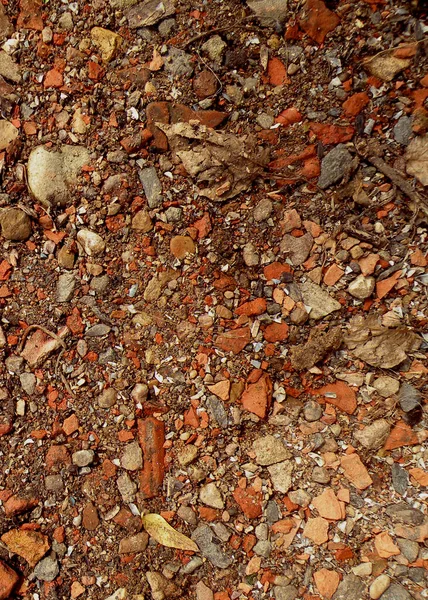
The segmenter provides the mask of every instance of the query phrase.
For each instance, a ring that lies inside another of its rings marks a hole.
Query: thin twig
[[[23,348],[25,342],[30,332],[39,329],[49,336],[58,341],[64,349],[66,349],[66,345],[63,339],[55,333],[49,330],[43,326],[38,324],[34,324],[27,327],[24,332],[17,350],[17,353],[20,354]]]

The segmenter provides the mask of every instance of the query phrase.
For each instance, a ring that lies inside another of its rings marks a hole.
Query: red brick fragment
[[[44,26],[42,16],[42,9],[41,11],[42,4],[41,0],[21,0],[20,3],[20,13],[19,13],[16,26],[17,30],[26,29],[38,31],[42,31]]]
[[[263,419],[266,417],[271,405],[272,397],[272,384],[270,376],[265,372],[258,380],[257,382],[248,384],[241,397],[241,402],[244,408]]]
[[[261,492],[256,491],[253,487],[248,487],[245,489],[238,487],[233,491],[233,496],[236,501],[247,518],[251,519],[256,518],[262,514],[262,501],[263,497]]]
[[[279,86],[284,84],[288,82],[287,71],[285,65],[279,58],[275,57],[269,60],[267,71],[270,85]]]
[[[239,306],[235,311],[236,314],[250,316],[259,315],[263,314],[266,310],[267,304],[265,298],[257,298],[257,299],[247,302]]]
[[[320,0],[307,0],[304,7],[299,16],[299,24],[300,28],[319,44],[322,44],[327,34],[336,28],[340,21],[339,17],[333,12],[326,8],[325,4]]]
[[[264,332],[264,337],[266,341],[274,343],[277,342],[282,341],[288,338],[289,326],[284,322],[280,323],[273,323],[267,326]]]
[[[343,103],[342,107],[344,111],[345,116],[351,117],[356,116],[369,104],[370,100],[368,96],[365,92],[361,92],[352,95]]]
[[[314,395],[321,396],[324,401],[335,406],[348,414],[353,414],[357,406],[356,395],[352,388],[348,386],[345,382],[335,382],[337,383],[327,385],[312,392]]]
[[[38,504],[39,500],[34,497],[22,497],[18,495],[12,495],[4,504],[4,510],[7,517],[13,517],[17,515],[22,514],[31,510],[35,508]]]
[[[250,331],[249,327],[243,327],[237,329],[231,330],[217,336],[215,340],[215,346],[221,349],[226,352],[230,351],[237,355],[249,342],[251,338]]]
[[[275,119],[275,123],[279,123],[284,126],[288,126],[296,123],[302,121],[302,115],[296,108],[292,107],[282,111]]]
[[[404,446],[410,446],[418,444],[418,439],[417,434],[413,431],[411,427],[403,421],[398,421],[395,425],[385,443],[384,448],[386,450],[392,450]]]
[[[153,417],[148,417],[147,419],[138,421],[138,436],[140,445],[143,452],[144,460],[144,466],[140,476],[140,490],[144,498],[151,498],[157,496],[162,485],[165,472],[165,451],[163,447],[165,440],[165,423]]]
[[[321,123],[311,123],[310,126],[311,131],[323,145],[329,145],[341,143],[351,140],[355,131],[352,126],[343,126]]]
[[[11,596],[14,589],[19,580],[17,573],[2,561],[0,559],[0,600],[8,600]]]

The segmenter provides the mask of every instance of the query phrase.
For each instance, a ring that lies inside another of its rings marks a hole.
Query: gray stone
[[[257,542],[253,548],[254,553],[265,558],[269,557],[272,551],[272,543],[267,540],[261,540]]]
[[[110,283],[110,279],[108,275],[104,275],[97,277],[93,277],[90,283],[90,288],[96,292],[96,294],[100,295],[107,291],[109,287]]]
[[[189,524],[195,526],[197,523],[197,517],[193,509],[189,506],[180,506],[177,511],[177,515],[184,521]]]
[[[121,459],[121,464],[124,469],[131,471],[135,471],[141,469],[143,465],[143,458],[142,451],[138,442],[134,441],[125,446]]]
[[[163,19],[175,13],[175,5],[173,0],[164,0],[160,3],[159,0],[144,0],[135,6],[131,5],[135,4],[134,0],[109,0],[115,4],[120,3],[121,7],[125,6],[130,7],[126,12],[126,16],[128,20],[128,26],[132,29],[151,26]]]
[[[33,149],[30,154],[27,167],[28,186],[35,199],[47,207],[67,204],[73,200],[72,189],[77,183],[77,179],[83,166],[91,161],[87,147],[66,145],[58,151],[49,151],[43,146],[39,146]]]
[[[312,422],[316,421],[320,419],[323,413],[323,409],[320,404],[312,400],[310,400],[304,404],[303,411],[304,417],[308,422]]]
[[[162,202],[162,186],[156,171],[155,167],[149,167],[142,169],[138,172],[139,178],[144,190],[145,195],[147,199],[148,205],[152,209],[160,206]]]
[[[25,372],[20,375],[20,382],[22,387],[25,392],[26,393],[30,396],[34,393],[37,381],[35,375],[32,373]]]
[[[312,499],[312,497],[309,493],[302,489],[297,489],[297,490],[289,492],[289,497],[292,502],[304,508],[307,507],[310,503]]]
[[[348,292],[354,297],[358,299],[363,300],[369,297],[373,293],[375,286],[375,281],[374,277],[361,275],[359,275],[348,285]]]
[[[310,317],[312,319],[318,320],[342,308],[341,304],[331,297],[329,293],[324,290],[318,285],[308,280],[299,287],[302,294],[305,305],[311,308]]]
[[[164,68],[166,72],[175,77],[190,77],[194,71],[192,60],[192,56],[181,49],[170,46],[169,51],[164,60]]]
[[[414,598],[404,587],[396,583],[392,583],[388,589],[384,592],[380,598],[380,600],[413,600]],[[333,599],[337,600],[334,596]]]
[[[19,66],[5,51],[1,50],[0,53],[0,75],[6,79],[18,83],[21,81],[21,75]]]
[[[165,211],[165,213],[168,223],[178,223],[182,220],[183,212],[181,208],[172,206]]]
[[[0,212],[0,223],[2,236],[7,240],[14,241],[25,241],[30,237],[32,232],[31,219],[25,212],[17,208],[10,208]]]
[[[135,496],[137,489],[136,484],[131,480],[130,476],[126,473],[124,473],[117,478],[117,485],[123,501],[125,503],[133,502],[135,500]]]
[[[85,332],[85,336],[90,337],[101,337],[108,334],[112,328],[105,324],[100,323],[91,327]]]
[[[392,377],[386,376],[382,376],[373,381],[373,386],[381,397],[387,398],[390,397],[398,392],[400,385],[399,381]]]
[[[267,524],[265,523],[260,523],[255,529],[255,534],[258,540],[267,540],[268,538],[269,532],[269,528]]]
[[[312,472],[311,476],[313,481],[317,483],[324,484],[326,484],[330,482],[330,476],[326,468],[315,466]]]
[[[98,403],[101,408],[107,409],[113,407],[117,400],[117,391],[112,388],[108,388],[103,390],[101,394],[98,397]]]
[[[253,212],[253,217],[256,222],[260,222],[264,221],[269,218],[272,212],[273,208],[273,203],[268,199],[261,199],[256,206]]]
[[[285,461],[269,466],[268,469],[272,482],[274,490],[283,493],[287,493],[290,488],[292,484],[292,474],[294,466],[291,461]]]
[[[87,466],[93,462],[95,455],[94,451],[90,450],[80,450],[72,454],[72,460],[73,464],[79,467],[83,467]]]
[[[392,483],[395,491],[400,495],[404,495],[407,490],[409,483],[409,475],[406,469],[402,468],[398,463],[394,463],[391,467]]]
[[[295,586],[291,585],[284,586],[274,586],[274,594],[275,600],[295,600],[298,595],[298,590]],[[357,600],[356,598],[352,600]]]
[[[393,129],[394,139],[400,144],[406,146],[409,144],[410,138],[412,134],[412,124],[413,120],[412,117],[407,116],[403,115],[398,120],[396,124]]]
[[[222,39],[219,35],[215,35],[207,40],[202,46],[202,50],[207,54],[212,61],[216,62],[220,62],[222,55],[226,49],[227,45]]]
[[[77,234],[77,240],[82,246],[85,252],[89,256],[95,256],[100,254],[104,252],[105,248],[105,243],[100,235],[90,230],[86,229],[81,229]]]
[[[426,588],[427,579],[426,574],[426,570],[422,567],[410,567],[408,570],[408,577],[415,583],[424,588]]]
[[[222,523],[218,522],[213,524],[213,529],[216,535],[221,541],[226,542],[229,540],[232,534],[231,530]]]
[[[274,500],[270,500],[267,504],[265,511],[266,521],[269,526],[273,525],[276,522],[281,519],[282,515],[280,510],[277,504]]]
[[[59,17],[58,22],[58,27],[61,29],[65,31],[72,31],[74,27],[73,18],[71,12],[66,11],[68,12],[65,12]]]
[[[287,16],[288,12],[288,0],[247,0],[247,5],[256,15],[260,20],[261,24],[265,26],[283,22]]]
[[[216,567],[221,569],[225,569],[233,563],[233,558],[227,555],[215,541],[216,537],[211,529],[208,525],[203,524],[197,527],[191,536],[198,546],[202,555],[206,558]]]
[[[200,501],[207,505],[216,509],[224,509],[224,502],[222,496],[215,483],[211,482],[201,487],[199,494]]]
[[[76,284],[75,274],[72,272],[68,272],[60,275],[57,282],[56,295],[57,302],[68,302],[72,299]]]
[[[401,409],[407,413],[412,411],[416,409],[422,408],[422,396],[420,392],[415,387],[405,382],[401,386],[399,392],[398,397]]]
[[[45,477],[45,486],[48,491],[57,492],[55,493],[62,492],[64,488],[64,484],[61,476],[59,475],[49,475]]]
[[[313,245],[313,237],[309,232],[304,235],[297,238],[291,235],[286,234],[283,238],[280,244],[280,249],[291,261],[294,266],[300,266],[305,262],[309,255]]]
[[[401,502],[397,504],[393,504],[389,505],[386,509],[386,514],[396,521],[402,522],[408,524],[417,525],[421,525],[424,520],[424,514],[420,511],[410,506],[404,502]]]
[[[136,403],[142,403],[146,401],[148,396],[148,392],[149,390],[147,384],[137,383],[133,388],[131,392],[131,399]]]
[[[417,558],[419,554],[419,546],[418,542],[400,538],[397,538],[396,541],[401,553],[409,562],[409,563],[413,563]]]
[[[273,116],[266,113],[262,113],[256,117],[256,123],[263,129],[270,129],[270,128],[274,123],[274,118]]]
[[[170,18],[162,21],[158,26],[158,30],[160,34],[163,38],[168,38],[176,25],[176,21],[174,18]]]
[[[355,431],[354,436],[357,441],[366,448],[374,450],[382,446],[385,442],[390,432],[390,424],[384,419],[378,419],[368,426],[364,427],[364,429]]]
[[[361,579],[353,574],[349,574],[344,576],[343,580],[340,583],[334,595],[333,596],[333,600],[363,600],[366,596],[366,586],[361,580]]]
[[[339,144],[326,155],[322,161],[321,166],[321,173],[318,182],[318,187],[325,189],[338,182],[341,181],[344,176],[348,171],[352,161],[352,156],[345,146],[344,144]]]
[[[291,453],[285,446],[282,440],[272,435],[267,435],[256,439],[253,443],[252,448],[256,456],[255,460],[258,465],[267,466],[284,461],[291,458]]]
[[[50,582],[54,580],[58,576],[59,572],[59,566],[57,560],[54,558],[49,556],[41,560],[36,566],[34,570],[34,574],[36,578],[42,581]]]
[[[224,403],[218,398],[210,394],[206,401],[207,406],[210,416],[214,418],[215,422],[223,429],[228,427],[228,416],[226,411],[224,407]]]
[[[197,556],[194,556],[189,562],[181,567],[180,572],[182,574],[191,574],[203,564],[203,559]]]

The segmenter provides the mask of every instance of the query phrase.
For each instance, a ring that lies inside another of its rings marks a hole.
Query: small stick
[[[27,327],[24,332],[17,350],[17,353],[20,354],[23,348],[25,342],[30,332],[39,329],[49,336],[53,338],[59,342],[64,349],[66,349],[66,345],[63,339],[53,332],[52,332],[43,326],[38,324],[34,324]]]

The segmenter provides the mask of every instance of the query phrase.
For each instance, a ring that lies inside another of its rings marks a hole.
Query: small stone
[[[94,451],[90,450],[80,450],[72,454],[72,460],[73,464],[79,467],[83,467],[87,466],[92,463],[95,457]]]
[[[122,539],[119,544],[119,554],[126,554],[142,552],[146,550],[148,543],[148,534],[145,532],[141,532],[134,535]]]
[[[373,293],[375,286],[375,281],[374,277],[359,275],[349,284],[348,288],[348,292],[354,297],[358,299],[363,300],[369,297]]]
[[[105,243],[101,236],[94,232],[87,229],[82,229],[77,234],[77,240],[82,246],[84,250],[88,256],[93,256],[98,255],[104,252],[105,248]]]
[[[389,505],[386,509],[386,514],[392,518],[393,520],[412,525],[421,525],[424,521],[424,514],[420,510],[413,508],[405,502],[401,502],[397,504],[393,504]]]
[[[153,571],[146,572],[146,577],[151,589],[151,595],[153,600],[163,600],[170,597],[177,597],[178,588],[173,582],[169,580],[160,573]]]
[[[301,291],[305,305],[311,308],[309,315],[311,319],[318,320],[342,308],[341,304],[335,300],[332,296],[318,285],[308,280],[299,287]]]
[[[91,38],[93,43],[100,51],[103,62],[106,63],[110,62],[115,56],[122,42],[121,36],[107,29],[99,27],[94,27],[91,31]]]
[[[272,543],[267,540],[262,540],[257,542],[255,546],[253,548],[254,553],[259,556],[261,556],[265,558],[269,557],[272,551]]]
[[[131,397],[135,403],[142,403],[146,401],[148,396],[148,386],[145,384],[138,383],[133,388],[131,393]]]
[[[93,503],[89,502],[85,507],[82,514],[82,524],[84,528],[90,531],[94,530],[98,527],[100,523],[97,510]]]
[[[328,541],[328,532],[329,524],[327,520],[321,517],[314,518],[309,518],[303,531],[303,535],[314,542],[315,544],[320,545]]]
[[[339,520],[343,518],[343,514],[340,502],[338,500],[332,488],[326,488],[322,493],[322,494],[312,499],[312,504],[318,511],[321,517],[331,520]]]
[[[164,67],[166,72],[175,77],[190,77],[193,73],[194,68],[193,67],[192,56],[184,51],[173,46],[170,46],[168,53],[165,57],[164,62]]]
[[[321,189],[325,189],[342,180],[342,179],[349,169],[352,162],[352,156],[344,144],[339,144],[329,152],[323,159],[321,165],[321,173],[318,181],[318,185]]]
[[[384,419],[380,419],[375,421],[370,425],[361,430],[355,431],[354,436],[357,441],[366,448],[375,450],[383,445],[388,437],[390,432],[390,424]]]
[[[62,246],[58,252],[57,257],[59,266],[64,268],[71,269],[74,267],[75,256],[73,252],[66,246]]]
[[[107,325],[102,323],[99,323],[95,325],[86,330],[85,335],[85,336],[90,337],[101,337],[106,335],[111,331],[111,327]]]
[[[213,508],[220,509],[224,509],[224,502],[220,492],[217,487],[212,481],[201,488],[199,495],[201,502]]]
[[[181,466],[185,467],[192,463],[196,459],[198,455],[198,448],[192,444],[188,444],[182,448],[178,451],[176,457],[178,461]]]
[[[311,503],[312,497],[309,493],[302,489],[300,489],[293,491],[289,491],[288,496],[293,503],[305,508]]]
[[[51,557],[46,557],[39,562],[36,566],[34,570],[34,574],[36,578],[42,581],[50,582],[54,580],[58,576],[59,572],[59,567],[58,562],[55,558]]]
[[[120,493],[122,497],[123,502],[126,503],[134,502],[137,489],[136,484],[131,480],[130,476],[126,473],[125,473],[117,478],[117,485]]]
[[[295,586],[291,585],[284,586],[274,586],[274,594],[275,600],[294,600],[298,597],[299,591]]]
[[[324,597],[328,599],[332,598],[339,584],[340,580],[340,575],[335,571],[322,568],[314,573],[314,580],[317,588],[320,594]]]
[[[49,475],[45,477],[45,486],[48,491],[51,491],[55,493],[59,493],[63,491],[64,487],[64,484],[61,476],[59,475]]]
[[[379,600],[414,600],[414,597],[402,586],[396,583],[392,583],[388,588],[382,595]]]
[[[135,471],[141,469],[143,465],[143,458],[142,451],[137,441],[135,441],[126,445],[121,459],[121,464],[124,469],[131,471]]]
[[[4,150],[8,148],[17,138],[19,133],[18,129],[11,123],[9,121],[2,119],[0,122],[0,150]]]
[[[304,406],[303,413],[304,411],[304,417],[308,422],[312,422],[317,421],[322,417],[323,411],[321,405],[314,401],[310,400],[310,401],[306,402]]]
[[[6,79],[18,83],[21,81],[21,74],[19,65],[2,49],[0,52],[0,75]]]
[[[366,468],[361,461],[357,454],[349,454],[341,458],[341,466],[345,475],[357,489],[363,490],[370,486],[373,482]]]
[[[248,243],[244,246],[243,253],[243,259],[246,265],[249,267],[255,266],[259,264],[260,257],[253,243]]]
[[[59,28],[65,31],[72,31],[74,26],[72,14],[71,13],[67,11],[67,12],[63,13],[58,20],[58,24]]]
[[[206,53],[212,61],[217,62],[221,60],[222,55],[226,49],[227,45],[222,39],[219,35],[215,35],[207,40],[202,46],[202,51]]]
[[[212,71],[204,70],[196,76],[193,81],[193,88],[196,95],[199,99],[207,98],[216,94],[219,84],[216,77]]]
[[[285,460],[291,458],[291,453],[285,446],[282,440],[271,435],[266,436],[256,439],[253,443],[252,448],[256,455],[256,463],[263,466],[268,466]]]
[[[386,376],[381,376],[376,379],[373,383],[373,387],[375,388],[379,395],[384,398],[388,398],[392,396],[397,393],[400,387],[400,384],[398,380],[392,377]]]
[[[406,146],[409,144],[410,138],[412,134],[412,128],[413,120],[411,116],[402,115],[398,120],[396,124],[393,129],[393,134],[396,141],[400,144]]]
[[[352,572],[356,575],[360,577],[364,577],[368,576],[372,574],[373,566],[374,565],[370,562],[366,562],[358,565],[352,568]]]
[[[214,600],[214,594],[211,589],[207,586],[205,584],[203,581],[199,581],[196,585],[195,587],[196,595],[196,600]]]
[[[143,187],[145,195],[147,199],[148,206],[152,209],[160,206],[162,201],[162,186],[156,171],[155,167],[148,167],[139,171],[139,178]]]
[[[1,536],[1,540],[5,543],[9,551],[25,559],[31,567],[34,567],[50,548],[48,537],[36,531],[17,529],[12,529]]]
[[[2,235],[6,240],[15,241],[25,241],[30,237],[32,232],[31,219],[26,213],[19,209],[15,208],[10,208],[0,212],[0,223]]]
[[[316,483],[325,484],[329,483],[330,479],[330,476],[326,468],[315,466],[312,472],[312,480],[316,482]]]
[[[34,394],[36,386],[37,380],[34,374],[25,372],[20,375],[20,382],[22,387],[26,394],[30,395]]]
[[[268,469],[272,482],[274,490],[283,493],[287,493],[290,488],[292,484],[292,474],[294,467],[293,463],[290,461],[285,461],[269,466]]]
[[[106,275],[104,275],[99,277],[95,277],[91,280],[90,287],[91,289],[95,291],[97,295],[100,295],[107,291],[109,287],[111,282],[110,278]]]
[[[221,548],[221,546],[213,541],[216,539],[213,532],[209,526],[202,524],[197,527],[193,532],[191,536],[198,546],[202,555],[206,558],[216,567],[220,569],[227,569],[233,562],[233,558],[229,557]]]
[[[402,555],[411,563],[415,562],[418,557],[420,548],[418,542],[405,539],[398,538],[396,541]]]
[[[400,554],[400,550],[394,543],[390,535],[386,532],[383,532],[375,536],[375,548],[379,556],[387,559],[393,556]]]
[[[411,385],[405,382],[401,385],[398,396],[399,401],[401,409],[406,413],[409,413],[422,408],[422,402],[423,404],[422,396],[418,389]]]
[[[305,262],[309,255],[313,245],[313,236],[309,233],[307,233],[302,236],[297,238],[291,235],[285,235],[282,240],[280,246],[280,250],[284,252],[294,266],[300,266]]]
[[[406,492],[409,484],[409,475],[406,469],[402,468],[398,463],[394,463],[391,467],[392,483],[395,491],[403,496]]]
[[[354,600],[366,597],[366,586],[361,580],[361,579],[353,574],[345,575],[343,579],[339,585],[336,592],[333,596],[333,600]]]
[[[0,559],[0,600],[9,600],[12,596],[13,590],[18,583],[19,577],[16,572],[7,565]]]
[[[69,272],[63,274],[59,276],[57,284],[56,294],[56,298],[58,302],[69,302],[72,298],[74,293],[76,282],[75,276],[73,272]]]
[[[249,519],[253,519],[259,517],[262,513],[262,493],[251,487],[244,488],[236,487],[233,493],[233,496],[235,500],[240,507],[244,514]]]
[[[265,419],[270,407],[272,399],[272,382],[270,376],[265,372],[256,382],[248,385],[241,397],[242,406],[247,410],[255,414],[260,418]]]
[[[273,203],[268,199],[261,199],[256,206],[253,212],[253,217],[256,222],[262,222],[268,219],[272,213],[273,209]]]
[[[188,236],[176,236],[171,239],[170,246],[171,253],[177,258],[181,260],[185,258],[189,254],[194,254],[196,249],[195,245],[192,239]]]
[[[139,210],[135,215],[132,220],[131,225],[132,229],[143,233],[147,233],[153,229],[153,224],[148,211],[144,210]]]

